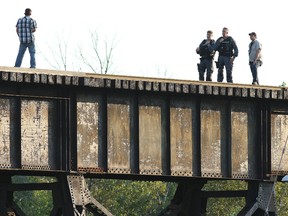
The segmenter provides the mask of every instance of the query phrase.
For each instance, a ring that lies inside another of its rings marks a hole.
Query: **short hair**
[[[24,13],[26,16],[30,16],[32,11],[30,8],[26,8],[25,11],[25,13]]]
[[[207,33],[213,34],[213,31],[212,30],[208,30]]]
[[[257,34],[255,32],[252,32],[248,34],[250,35],[248,36],[253,35],[257,38]]]
[[[223,27],[223,30],[227,30],[225,31],[229,32],[229,29],[227,27]]]

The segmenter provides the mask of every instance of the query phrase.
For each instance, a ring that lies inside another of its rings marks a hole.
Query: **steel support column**
[[[202,191],[203,186],[205,185],[206,181],[202,180],[194,180],[196,181],[182,182],[179,183],[177,189],[173,198],[170,205],[159,214],[159,216],[176,216],[180,215],[199,216],[206,214],[207,200],[211,198],[245,197],[246,203],[245,207],[239,212],[238,216],[272,216],[276,215],[276,202],[275,193],[274,189],[273,182],[258,182],[254,181],[248,182],[248,190],[222,191]]]
[[[73,215],[76,216],[86,216],[87,211],[91,212],[92,213],[96,216],[98,215],[113,216],[110,212],[95,199],[91,196],[90,192],[87,186],[83,175],[68,175],[67,178],[67,182],[69,189],[70,195],[72,202],[74,214]],[[73,214],[67,214],[67,215],[71,215]]]
[[[276,212],[276,200],[274,187],[274,183],[272,182],[248,182],[248,192],[246,197],[246,204],[244,208],[239,212],[238,216],[268,216],[272,216],[277,215]]]
[[[200,216],[204,214],[206,210],[207,199],[205,197],[202,201],[201,192],[201,190],[207,181],[203,180],[192,180],[194,181],[184,182],[180,182],[178,185],[177,189],[173,198],[170,205],[158,215],[161,216],[172,216],[183,215],[196,216]]]

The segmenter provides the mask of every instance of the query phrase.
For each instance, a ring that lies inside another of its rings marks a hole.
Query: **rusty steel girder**
[[[275,208],[270,202],[273,179],[288,174],[288,158],[284,153],[286,136],[288,136],[288,89],[283,87],[260,86],[179,80],[92,74],[49,70],[0,67],[0,171],[5,176],[20,175],[43,175],[58,176],[58,183],[49,185],[31,185],[25,189],[35,189],[44,188],[52,190],[54,205],[51,215],[85,215],[85,208],[92,212],[101,211],[105,216],[105,208],[92,197],[86,187],[84,177],[133,179],[134,180],[190,181],[195,183],[182,185],[174,197],[179,205],[189,213],[201,213],[205,211],[207,199],[211,197],[221,197],[242,196],[246,198],[246,206],[239,215],[249,215],[256,211],[268,211],[274,216]],[[233,179],[248,181],[248,190],[235,192],[205,192],[201,190],[206,181],[212,179]],[[0,212],[18,209],[11,200],[11,191],[22,190],[25,186],[10,185],[9,178],[2,186],[0,205]]]
[[[20,170],[24,172],[54,172],[77,173],[92,176],[114,177],[136,179],[156,178],[164,180],[171,180],[180,178],[206,178],[256,180],[269,180],[271,176],[288,174],[287,159],[285,155],[279,165],[285,138],[288,134],[288,89],[282,87],[258,86],[179,80],[118,76],[68,72],[1,67],[0,72],[0,154],[0,169],[9,172]]]

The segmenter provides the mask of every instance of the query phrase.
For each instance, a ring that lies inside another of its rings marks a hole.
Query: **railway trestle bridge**
[[[274,182],[279,180],[288,173],[288,154],[282,154],[288,134],[288,89],[283,87],[259,86],[180,80],[94,74],[34,69],[0,67],[0,211],[3,215],[12,212],[16,215],[25,215],[13,200],[13,191],[30,190],[51,190],[53,195],[53,208],[50,215],[85,215],[84,209],[98,215],[113,215],[92,196],[85,183],[85,178],[114,178],[136,180],[155,180],[180,182],[172,202],[177,208],[173,210],[168,208],[161,215],[200,215],[205,212],[207,201],[210,197],[245,197],[246,205],[238,215],[276,215],[274,188]],[[217,180],[243,180],[248,182],[248,189],[241,191],[203,191],[202,187],[210,179]],[[44,175],[57,177],[57,182],[46,184],[13,184],[10,179],[15,175]]]

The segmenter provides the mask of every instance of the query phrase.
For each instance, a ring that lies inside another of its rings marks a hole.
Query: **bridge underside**
[[[53,208],[50,213],[51,216],[58,216],[62,215],[66,216],[79,215],[86,215],[87,212],[91,212],[94,215],[102,215],[113,216],[110,212],[95,199],[90,195],[90,192],[86,185],[83,175],[71,175],[59,174],[53,177],[56,177],[57,181],[50,183],[30,183],[16,184],[11,182],[12,176],[7,175],[3,178],[1,178],[0,187],[0,215],[7,215],[24,216],[26,215],[13,199],[13,192],[18,191],[48,190],[52,192]],[[35,212],[35,216],[40,213]]]
[[[114,215],[102,205],[91,195],[86,183],[83,175],[73,175],[59,174],[55,176],[57,181],[50,183],[26,183],[16,184],[11,181],[12,176],[6,175],[1,179],[0,186],[0,215],[7,215],[24,216],[26,215],[13,199],[13,192],[18,191],[47,190],[52,192],[53,207],[49,215],[54,216],[69,216],[73,215],[76,216],[80,215],[85,216],[89,212],[95,215],[103,215],[110,216]],[[160,216],[172,216],[187,215],[198,216],[206,214],[207,202],[209,198],[222,198],[241,197],[245,198],[246,204],[239,213],[238,216],[276,215],[276,203],[273,182],[247,181],[247,190],[221,191],[214,191],[203,190],[203,186],[208,182],[204,179],[190,179],[185,181],[180,181],[174,196],[169,205],[158,214]]]

